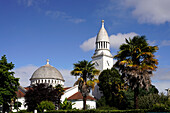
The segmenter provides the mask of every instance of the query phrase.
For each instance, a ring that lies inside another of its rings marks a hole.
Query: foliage
[[[61,96],[63,95],[64,90],[61,86],[61,85],[56,86],[55,88],[53,87],[51,86],[53,85],[43,84],[37,84],[33,86],[29,88],[29,89],[26,93],[25,98],[25,102],[28,107],[29,112],[30,111],[33,111],[41,101],[47,101],[45,100],[51,101],[56,104],[57,104],[57,106],[59,105]]]
[[[121,75],[119,74],[118,70],[117,70],[114,68],[110,69],[112,70],[109,69],[102,71],[99,77],[99,81],[98,86],[99,86],[99,90],[103,92],[103,97],[104,95],[107,104],[112,107],[116,107],[120,109],[124,109],[122,108],[125,107],[125,105],[122,105],[125,103],[124,92],[126,87],[124,85],[124,81],[125,80],[121,79]]]
[[[139,97],[138,104],[140,109],[150,109],[154,106],[152,105],[155,104],[159,101],[159,95],[157,94],[151,94],[147,95]]]
[[[14,72],[11,70],[14,68],[14,64],[11,62],[12,63],[8,63],[5,55],[1,57],[0,64],[0,82],[1,80],[0,85],[0,105],[4,104],[3,105],[3,109],[4,111],[8,110],[9,106],[9,102],[10,104],[12,100],[14,98],[16,98],[16,93],[14,92],[18,90],[19,82],[19,78],[15,78],[14,76]]]
[[[95,83],[98,83],[98,81],[99,80],[95,79],[95,75],[98,75],[100,71],[96,69],[95,70],[94,63],[91,63],[91,61],[89,62],[85,60],[81,61],[78,61],[78,63],[75,63],[74,66],[74,70],[71,71],[71,74],[75,76],[80,76],[80,77],[76,83],[74,83],[79,85],[78,89],[79,87],[79,90],[81,93],[83,97],[83,109],[86,109],[86,98],[90,91],[90,89],[93,89],[95,85]]]
[[[106,102],[105,96],[102,96],[98,101],[97,99],[96,106],[98,108],[107,106],[105,107],[109,106],[107,105]]]
[[[158,61],[155,57],[154,54],[158,49],[158,47],[156,46],[149,46],[145,38],[145,36],[136,36],[132,38],[134,39],[130,39],[130,37],[128,41],[126,38],[126,44],[122,44],[119,49],[120,49],[117,55],[114,56],[115,59],[117,59],[117,61],[115,65],[114,66],[118,68],[122,74],[123,77],[129,85],[134,91],[134,98],[135,108],[138,108],[137,103],[139,91],[139,88],[142,88],[149,89],[151,83],[150,78],[152,75],[152,71],[155,71],[157,67],[156,65],[158,65]]]
[[[162,108],[166,109],[170,109],[170,99],[169,101],[168,96],[165,96],[162,92],[159,96],[159,94],[152,94],[151,92],[151,94],[139,97],[139,102],[138,100],[139,104],[139,108],[142,109],[153,109],[151,110],[155,109],[153,110],[160,109],[164,109]]]
[[[54,106],[53,102],[49,101],[43,101],[37,106],[37,110],[40,112],[43,112],[45,110],[49,111],[50,110],[54,110],[55,108],[55,104]]]
[[[65,110],[67,110],[72,109],[72,105],[76,104],[75,103],[71,104],[73,103],[66,100],[68,99],[66,97],[65,99],[62,104],[61,102],[60,105],[60,109]]]

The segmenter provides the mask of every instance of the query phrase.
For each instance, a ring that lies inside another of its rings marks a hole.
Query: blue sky
[[[170,51],[169,53],[170,45],[170,6],[169,8],[170,1],[168,0],[160,1],[162,0],[139,0],[141,1],[133,0],[69,0],[5,0],[0,0],[0,39],[1,43],[0,46],[0,56],[7,55],[7,59],[15,64],[15,76],[21,78],[20,81],[21,85],[25,86],[29,85],[29,79],[34,71],[39,67],[46,64],[46,59],[50,59],[50,64],[60,70],[66,80],[66,86],[72,85],[75,80],[74,77],[70,76],[69,74],[73,67],[73,63],[86,59],[90,61],[94,51],[94,46],[95,38],[101,26],[101,20],[105,19],[105,27],[110,37],[111,47],[111,52],[114,56],[118,50],[119,45],[123,43],[125,38],[132,37],[136,35],[145,35],[151,45],[158,45],[159,49],[157,53],[155,54],[159,61],[159,65],[154,77],[152,77],[153,84],[161,91],[166,91],[163,89],[170,87],[170,75],[169,77],[170,69]]]

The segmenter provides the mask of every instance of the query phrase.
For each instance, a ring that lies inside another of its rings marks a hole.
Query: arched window
[[[45,82],[46,84],[46,79]]]
[[[48,80],[48,83],[50,83],[50,80]]]

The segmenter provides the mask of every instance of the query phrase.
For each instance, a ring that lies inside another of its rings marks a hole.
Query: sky
[[[20,77],[20,84],[25,87],[30,84],[29,80],[36,69],[46,64],[46,59],[50,59],[50,64],[58,69],[62,74],[65,80],[66,80],[65,85],[70,87],[76,81],[75,77],[71,76],[70,72],[73,68],[73,64],[79,61],[84,60],[92,61],[91,57],[94,53],[95,49],[95,38],[101,26],[101,20],[105,20],[105,27],[110,38],[111,50],[112,55],[116,55],[120,45],[125,42],[125,38],[131,37],[138,35],[140,36],[145,35],[147,40],[150,45],[157,45],[159,48],[155,55],[159,62],[157,70],[151,79],[153,84],[158,88],[160,92],[166,92],[165,89],[170,87],[170,40],[170,0],[0,0],[0,56],[6,55],[8,61],[15,64],[15,77]]]

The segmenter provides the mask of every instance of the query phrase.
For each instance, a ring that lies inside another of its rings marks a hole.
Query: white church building
[[[78,90],[78,86],[77,85],[70,87],[64,87],[64,83],[65,81],[61,73],[54,67],[49,64],[49,60],[47,60],[47,64],[37,69],[32,75],[30,79],[31,83],[30,82],[30,86],[40,83],[47,83],[50,85],[55,86],[59,84],[63,86],[65,91],[61,98],[61,102],[63,102],[65,98],[73,103],[75,103],[73,106],[73,108],[82,109],[83,107],[83,98],[81,94]],[[104,27],[104,20],[102,20],[102,24],[101,28],[98,33],[96,39],[96,47],[94,55],[92,57],[92,62],[95,63],[95,68],[101,71],[105,70],[106,69],[111,69],[113,65],[113,57],[111,53],[110,52],[110,43],[108,35],[106,30]],[[101,96],[102,95],[99,90],[99,88],[96,84],[94,91],[91,93],[94,95],[88,94],[86,103],[89,107],[90,105],[90,109],[95,109],[96,107],[96,99],[99,99]],[[27,105],[26,107],[24,107],[25,103],[25,99],[24,98],[25,94],[28,89],[29,88],[24,88],[21,86],[19,86],[17,94],[18,100],[18,101],[22,103],[22,106],[18,109],[23,110],[27,109]],[[14,112],[16,111],[15,109]]]

